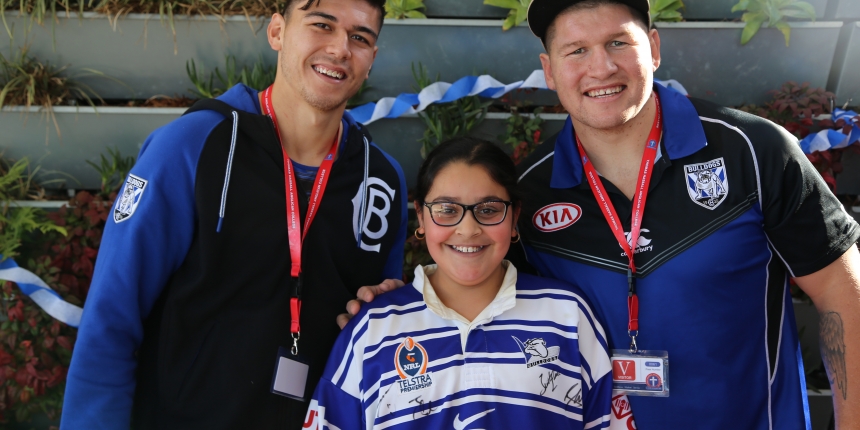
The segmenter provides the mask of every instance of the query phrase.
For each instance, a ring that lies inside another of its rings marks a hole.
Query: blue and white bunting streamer
[[[33,273],[20,267],[11,258],[0,262],[0,279],[16,283],[22,292],[28,296],[48,314],[54,318],[73,327],[79,327],[82,314],[82,308],[64,301],[57,292],[51,289],[43,280]],[[4,258],[0,254],[0,259]]]
[[[842,131],[830,129],[822,130],[817,133],[811,134],[800,141],[800,146],[804,153],[809,154],[819,151],[825,151],[830,149],[843,148],[860,141],[860,125],[852,119],[858,115],[855,111],[848,111],[836,108],[832,115],[832,121],[836,123],[839,119],[843,119],[848,123],[853,123],[852,129],[848,135],[842,133]]]
[[[486,98],[498,98],[512,91],[519,89],[548,89],[542,70],[534,70],[527,79],[506,85],[489,75],[473,76],[466,76],[453,83],[437,82],[426,87],[419,94],[403,93],[396,97],[385,97],[374,103],[373,102],[354,108],[349,111],[356,121],[366,125],[383,118],[397,118],[406,114],[415,114],[424,110],[431,104],[438,103],[449,103],[467,97],[475,95]],[[675,80],[657,81],[665,86],[673,88],[685,95],[688,95],[683,86]]]

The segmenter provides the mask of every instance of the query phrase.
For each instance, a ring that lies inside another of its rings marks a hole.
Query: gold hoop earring
[[[518,233],[515,239],[512,239],[511,243],[514,244],[519,242],[521,238],[521,235]]]
[[[418,239],[419,240],[424,240],[426,236],[426,234],[420,234],[420,236],[419,237],[419,232],[420,228],[417,228],[414,232],[414,237]]]

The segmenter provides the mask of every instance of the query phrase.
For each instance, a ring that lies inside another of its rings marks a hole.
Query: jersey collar
[[[654,87],[660,98],[663,110],[664,126],[663,139],[661,143],[667,156],[672,160],[688,156],[707,146],[706,137],[698,113],[693,105],[687,97],[672,89],[667,88],[655,82]],[[583,168],[574,137],[572,121],[569,116],[556,141],[551,182],[550,187],[561,189],[576,187],[582,182]]]
[[[503,259],[502,264],[506,271],[501,287],[493,301],[471,322],[455,311],[444,305],[437,295],[429,280],[429,276],[437,271],[437,265],[433,264],[415,267],[413,287],[424,296],[424,300],[430,310],[445,319],[454,320],[469,325],[487,321],[514,307],[516,296],[517,269],[509,262]]]

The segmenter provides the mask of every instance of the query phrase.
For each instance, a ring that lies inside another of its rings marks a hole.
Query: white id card
[[[289,349],[281,347],[279,349],[272,383],[271,392],[280,395],[299,401],[305,401],[305,390],[309,366],[298,357],[292,355]]]
[[[664,351],[640,351],[631,354],[628,350],[612,350],[612,357],[613,395],[624,394],[632,396],[669,397],[669,370],[668,353]]]

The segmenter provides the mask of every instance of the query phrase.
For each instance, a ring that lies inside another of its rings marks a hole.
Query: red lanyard
[[[330,150],[319,167],[310,196],[303,232],[299,222],[300,217],[298,201],[298,193],[296,181],[291,161],[281,143],[281,148],[283,153],[287,208],[287,219],[289,243],[291,261],[292,295],[290,303],[291,309],[291,332],[294,341],[292,350],[293,354],[297,355],[297,342],[300,336],[300,319],[302,286],[301,273],[302,245],[310,226],[316,215],[319,204],[323,196],[338,147],[337,135],[335,137]],[[271,86],[264,91],[262,104],[265,114],[271,118],[280,143],[280,134],[271,97],[273,86]]]
[[[656,116],[644,150],[637,183],[638,187],[634,199],[632,211],[631,228],[629,239],[625,236],[623,228],[614,206],[610,200],[597,172],[587,155],[577,135],[576,140],[588,181],[605,217],[617,240],[628,257],[628,333],[631,338],[630,352],[637,352],[636,339],[639,329],[638,317],[639,313],[639,306],[635,280],[636,269],[634,261],[634,256],[640,233],[642,220],[649,186],[657,153],[658,144],[662,135],[662,126],[660,101],[655,91],[654,96],[656,104]]]

